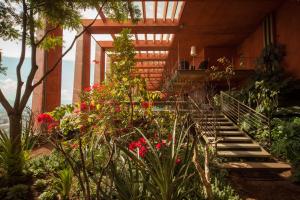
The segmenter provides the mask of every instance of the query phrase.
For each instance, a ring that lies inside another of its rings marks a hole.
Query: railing
[[[208,141],[209,143],[213,143],[218,140],[217,136],[219,124],[218,124],[216,116],[216,115],[220,113],[211,105],[207,104],[201,104],[197,103],[191,98],[189,98],[189,99],[191,103],[189,103],[193,106],[197,113],[197,118],[193,120],[196,122],[196,123],[198,131],[202,136],[208,137],[212,137],[215,139],[212,141]]]
[[[259,130],[262,131],[268,131],[269,136],[270,134],[270,122],[269,118],[262,114],[256,111],[238,100],[226,93],[222,92],[221,93],[221,110],[230,120],[236,124],[243,130],[250,134]]]

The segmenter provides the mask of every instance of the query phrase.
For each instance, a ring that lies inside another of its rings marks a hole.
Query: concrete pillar
[[[105,49],[101,48],[100,64],[100,83],[102,83],[105,79],[105,73],[106,71],[105,66],[106,58]]]
[[[90,62],[91,42],[91,37],[90,33],[86,32],[77,39],[76,44],[76,50],[75,67],[74,78],[73,99],[73,103],[79,102],[80,98],[80,94],[84,88],[89,87],[90,85]]]
[[[105,77],[107,77],[107,75],[111,73],[111,60],[109,56],[110,55],[106,55],[106,60],[105,73]]]
[[[104,81],[105,67],[105,50],[98,45],[96,44],[95,61],[94,78],[94,83],[98,83],[99,84],[103,82]]]
[[[100,57],[101,51],[100,53],[101,49],[100,49],[101,47],[97,44],[96,43],[95,53],[94,68],[94,85],[95,83],[99,84],[100,82]]]
[[[50,73],[46,79],[33,91],[32,104],[32,111],[35,113],[41,113],[51,111],[56,107],[61,104],[61,89],[62,63],[60,62],[56,67],[54,71]],[[39,67],[33,82],[37,82],[44,74],[46,72],[52,68],[57,61],[62,55],[62,46],[58,46],[53,49],[47,51],[43,49],[37,49],[37,64]],[[64,31],[60,28],[58,28],[51,32],[50,35],[60,37],[62,37]],[[38,33],[38,37],[40,38],[44,35],[46,30],[39,30]]]

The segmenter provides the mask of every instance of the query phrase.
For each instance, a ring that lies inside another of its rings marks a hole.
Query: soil
[[[32,151],[30,155],[32,157],[36,157],[42,155],[50,155],[52,151],[54,148],[52,144],[48,143],[49,144],[43,144],[45,145],[36,148],[32,150]]]
[[[291,180],[291,172],[287,171],[282,173],[278,173],[267,171],[238,171],[234,172],[229,172],[229,179],[233,187],[239,194],[242,199],[247,200],[300,200],[300,184],[293,183]]]

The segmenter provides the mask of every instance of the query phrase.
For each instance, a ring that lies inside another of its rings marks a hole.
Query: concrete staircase
[[[240,130],[235,124],[222,114],[212,115],[206,115],[205,118],[198,116],[200,115],[195,114],[193,118],[194,122],[203,127],[208,128],[204,130],[211,130],[213,128],[212,125],[217,128],[217,140],[219,141],[216,146],[217,150],[217,156],[225,161],[221,163],[220,167],[228,169],[269,169],[282,171],[287,170],[291,168],[291,166],[285,163],[278,162],[272,158],[272,156],[260,145],[256,142],[248,135],[244,132]],[[208,134],[203,130],[201,133],[205,142],[209,143],[215,140],[215,137],[210,134]]]

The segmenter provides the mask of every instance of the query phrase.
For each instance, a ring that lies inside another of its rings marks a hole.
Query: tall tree
[[[37,48],[50,49],[62,44],[62,37],[54,37],[51,32],[59,27],[74,30],[79,30],[81,17],[80,12],[85,9],[94,8],[106,11],[110,18],[120,21],[125,20],[130,13],[134,15],[136,20],[140,15],[140,11],[132,4],[130,0],[127,1],[121,0],[36,0],[4,0],[0,2],[0,38],[7,40],[14,40],[21,41],[21,52],[18,64],[15,66],[17,78],[17,86],[14,104],[10,104],[0,88],[0,102],[8,114],[10,126],[9,131],[10,138],[14,146],[15,153],[21,152],[21,139],[22,127],[21,119],[23,111],[34,89],[44,81],[48,75],[52,73],[65,56],[72,48],[79,37],[96,21],[98,14],[93,21],[75,36],[71,44],[68,48],[49,70],[37,81],[33,82],[36,73],[39,68],[37,61]],[[26,45],[30,46],[31,50],[31,66],[29,74],[26,80],[22,80],[21,71],[24,62],[26,50]],[[37,37],[37,30],[46,29],[44,35]]]

